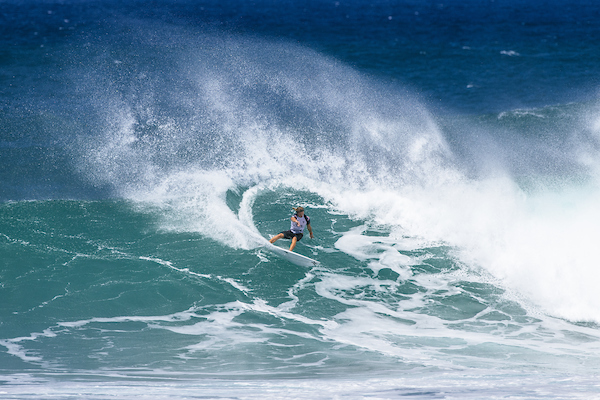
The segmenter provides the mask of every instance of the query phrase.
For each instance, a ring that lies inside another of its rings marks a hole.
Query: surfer
[[[297,212],[291,217],[291,225],[290,230],[282,232],[275,236],[270,239],[270,243],[273,243],[282,238],[289,239],[293,240],[292,241],[288,251],[293,251],[297,243],[303,236],[304,229],[307,228],[309,232],[311,240],[314,236],[310,222],[310,218],[304,214],[304,210],[303,207],[298,207],[293,209]]]

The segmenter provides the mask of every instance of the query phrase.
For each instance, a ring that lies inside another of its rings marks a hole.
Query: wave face
[[[274,26],[250,27],[246,21],[227,31],[213,25],[216,5],[186,6],[205,18],[200,26],[179,22],[177,6],[165,3],[147,12],[167,11],[164,18],[136,17],[131,4],[91,4],[85,13],[70,6],[30,6],[37,35],[5,34],[25,47],[8,50],[2,69],[27,80],[3,90],[1,119],[0,305],[0,391],[21,398],[36,398],[42,386],[48,398],[75,395],[129,397],[142,393],[178,398],[202,390],[206,396],[262,398],[267,391],[276,399],[293,390],[301,398],[330,398],[334,396],[461,398],[508,396],[519,398],[578,398],[594,393],[600,350],[600,304],[596,289],[600,283],[595,260],[595,240],[600,236],[599,109],[593,99],[497,111],[498,102],[490,100],[484,113],[452,113],[453,104],[435,107],[429,95],[385,77],[398,72],[390,66],[349,66],[354,52],[336,48],[333,38],[298,44],[273,34]],[[291,208],[302,204],[317,236],[303,239],[295,250],[321,263],[310,269],[291,264],[264,249],[265,239],[288,228]],[[493,53],[504,62],[512,62],[528,52],[505,47]],[[5,3],[4,15],[16,25],[18,6]],[[432,8],[418,17],[437,23]],[[48,33],[54,24],[65,28],[58,37]],[[437,83],[449,85],[453,78],[436,75]],[[439,62],[451,63],[455,56],[441,53]],[[457,91],[448,96],[456,102],[465,96]],[[432,41],[422,55],[437,49]]]

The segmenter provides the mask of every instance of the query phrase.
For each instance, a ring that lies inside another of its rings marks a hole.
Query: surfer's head
[[[301,207],[294,208],[294,209],[298,215],[299,214],[300,214],[304,212],[304,208],[300,206]]]

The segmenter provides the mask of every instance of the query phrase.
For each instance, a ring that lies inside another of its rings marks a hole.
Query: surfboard
[[[304,267],[309,267],[316,266],[320,264],[318,261],[313,259],[277,246],[273,244],[267,242],[264,246],[265,249],[296,265]]]

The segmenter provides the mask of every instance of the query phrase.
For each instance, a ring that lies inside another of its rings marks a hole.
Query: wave
[[[152,211],[162,216],[162,229],[198,232],[232,248],[253,249],[267,233],[257,229],[253,207],[256,196],[305,191],[319,196],[318,204],[374,226],[388,226],[391,238],[409,238],[428,243],[441,243],[455,249],[456,257],[470,269],[483,269],[532,300],[550,314],[573,320],[600,321],[600,303],[595,294],[600,278],[594,267],[594,238],[598,237],[599,214],[594,207],[600,196],[598,181],[598,114],[594,105],[569,105],[532,110],[520,110],[472,118],[434,116],[413,92],[385,85],[319,53],[293,44],[246,37],[205,34],[174,44],[156,36],[133,36],[117,49],[108,42],[94,43],[93,55],[72,73],[93,112],[89,118],[96,131],[81,134],[72,150],[80,171],[95,185],[111,187],[115,195],[153,205]],[[238,197],[234,208],[229,200]],[[97,51],[104,46],[111,51]]]

